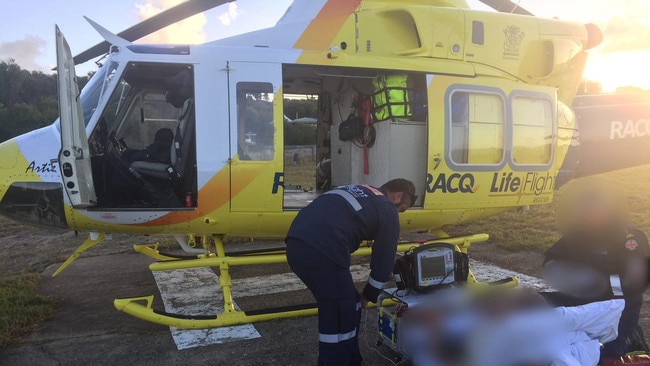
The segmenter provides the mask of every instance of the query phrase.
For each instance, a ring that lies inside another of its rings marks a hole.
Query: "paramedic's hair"
[[[411,181],[404,179],[398,178],[400,179],[394,179],[387,182],[380,187],[389,192],[397,193],[402,192],[405,196],[403,200],[407,197],[411,198],[410,207],[414,204],[418,197],[415,194],[415,186]]]

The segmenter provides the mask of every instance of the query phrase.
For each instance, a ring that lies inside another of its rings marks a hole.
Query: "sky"
[[[58,24],[68,41],[75,55],[103,40],[81,16],[87,16],[113,32],[117,33],[160,11],[179,4],[182,0],[15,0],[3,5],[3,20],[0,26],[0,59],[5,60],[12,58],[23,68],[48,72],[55,65],[54,25]],[[585,72],[585,78],[600,82],[604,90],[609,92],[623,86],[635,86],[650,90],[650,0],[514,0],[521,6],[538,16],[596,24],[603,30],[605,40],[602,45],[590,51],[590,57]],[[166,28],[139,41],[145,43],[182,43],[197,44],[254,30],[273,26],[293,0],[240,0],[213,9]],[[81,75],[96,68],[92,61],[77,67],[77,73]],[[482,8],[476,0],[467,0],[473,7]]]

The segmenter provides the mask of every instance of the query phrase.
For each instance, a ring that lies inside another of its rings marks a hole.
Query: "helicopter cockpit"
[[[190,65],[154,63],[130,63],[125,69],[110,97],[89,139],[92,170],[99,208],[169,208],[196,207],[196,189],[195,124],[193,100],[194,94],[193,69]],[[173,136],[166,146],[161,146],[160,131],[173,131]]]

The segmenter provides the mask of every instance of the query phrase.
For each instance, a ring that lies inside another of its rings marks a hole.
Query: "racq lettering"
[[[462,174],[454,173],[448,176],[443,172],[435,177],[431,174],[427,174],[427,193],[434,193],[438,191],[444,193],[474,193],[475,179],[473,175],[469,173]]]
[[[554,177],[549,173],[530,172],[525,174],[524,176],[517,176],[512,172],[494,173],[490,189],[490,193],[530,193],[538,195],[551,190],[554,188]]]
[[[611,121],[610,130],[610,140],[618,139],[622,139],[630,137],[634,138],[639,137],[650,136],[650,118],[643,118],[638,120],[616,121]]]

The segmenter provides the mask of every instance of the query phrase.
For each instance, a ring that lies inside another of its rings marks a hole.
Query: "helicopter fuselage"
[[[437,229],[519,207],[551,203],[566,154],[576,143],[575,115],[570,108],[584,64],[590,35],[582,24],[512,15],[419,5],[408,7],[371,2],[363,12],[335,16],[336,27],[320,33],[313,20],[291,48],[283,49],[262,45],[234,47],[222,42],[197,46],[117,45],[77,99],[64,81],[58,92],[71,94],[70,102],[80,104],[77,121],[62,118],[51,125],[0,144],[0,213],[20,221],[43,226],[99,232],[159,233],[259,237],[283,237],[297,212],[329,187],[347,184],[380,185],[391,178],[408,178],[415,183],[419,197],[415,206],[400,216],[403,231]],[[355,99],[378,94],[378,84],[392,78],[401,78],[407,83],[403,94],[417,110],[406,116],[378,120],[363,127],[374,134],[372,146],[362,139],[342,142],[338,127],[354,112]],[[284,115],[284,104],[290,99],[312,99],[318,102],[315,140],[301,149],[285,144],[285,130],[290,123]],[[171,129],[175,138],[162,160],[148,161],[158,130]],[[295,183],[302,180],[288,173],[292,165],[306,166],[299,170],[314,186]],[[86,132],[79,142],[73,138],[67,145],[61,129]],[[68,153],[86,165],[63,165],[59,155]],[[330,171],[321,174],[317,165],[326,161]]]

